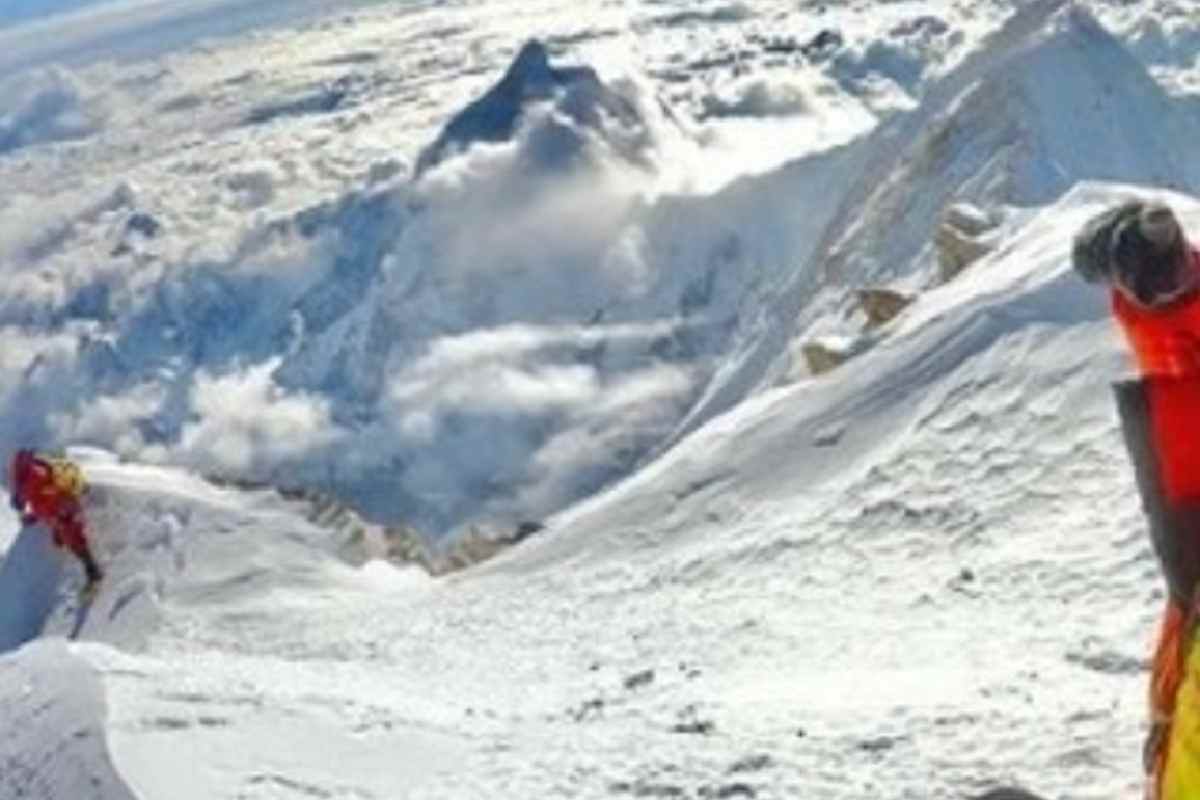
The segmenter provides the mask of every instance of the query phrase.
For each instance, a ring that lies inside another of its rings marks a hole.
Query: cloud
[[[587,169],[571,175],[542,176],[529,173],[521,163],[519,145],[480,145],[431,174],[422,191],[430,205],[409,237],[423,245],[434,241],[439,270],[446,277],[460,279],[485,278],[499,270],[549,278],[568,273],[584,287],[603,296],[615,289],[595,267],[636,206],[645,178],[614,164],[604,169]]]
[[[556,111],[551,103],[528,106],[511,142],[477,143],[427,172],[413,188],[415,202],[422,207],[399,238],[390,261],[400,265],[420,264],[450,291],[470,283],[474,296],[461,305],[463,315],[475,316],[475,305],[494,311],[493,323],[512,322],[527,315],[531,295],[545,299],[540,320],[585,318],[598,307],[642,297],[653,288],[657,270],[645,260],[633,225],[666,181],[653,157],[683,135],[674,122],[665,118],[650,94],[631,79],[609,81],[639,112],[637,143],[638,160],[617,155],[626,145]],[[563,164],[543,157],[550,131],[568,131],[578,145],[577,156]]]
[[[431,423],[411,416],[419,412],[426,416],[437,411],[476,414],[535,414],[561,412],[578,415],[600,403],[611,404],[632,390],[653,393],[654,388],[631,381],[618,383],[615,389],[603,385],[596,365],[584,362],[589,352],[601,347],[619,349],[622,345],[639,346],[679,330],[679,323],[670,321],[656,323],[583,326],[541,326],[518,324],[437,339],[426,354],[400,371],[390,384],[387,397],[388,411],[405,421],[404,429],[427,437]]]
[[[510,520],[547,514],[628,470],[636,459],[673,428],[691,398],[697,376],[687,368],[655,362],[645,354],[650,343],[680,329],[677,321],[646,324],[536,326],[519,324],[438,339],[425,354],[397,372],[381,404],[380,418],[391,421],[389,435],[361,441],[361,448],[399,447],[405,455],[402,481],[406,490],[432,507],[443,519],[462,523],[478,517]]]
[[[404,429],[428,436],[428,423],[413,423],[412,413],[492,415],[542,414],[568,411],[594,401],[599,390],[595,367],[570,361],[568,344],[574,339],[569,329],[542,329],[527,325],[517,325],[495,330],[443,338],[434,343],[427,354],[400,372],[392,382],[385,401],[394,417],[405,421]]]
[[[538,325],[530,323],[517,323],[439,338],[432,343],[428,353],[412,365],[411,371],[417,373],[435,372],[444,369],[464,369],[493,359],[515,359],[557,349],[574,348],[591,348],[603,343],[607,346],[619,343],[643,343],[678,332],[682,324],[677,319],[644,323],[638,322],[586,325]]]
[[[600,392],[592,405],[577,408],[574,417],[547,439],[530,458],[521,486],[515,494],[491,503],[486,513],[499,516],[513,516],[523,512],[539,516],[560,508],[577,498],[597,490],[610,480],[627,473],[646,452],[670,433],[691,399],[696,377],[686,369],[665,365],[643,369],[613,381]]]
[[[178,458],[201,470],[242,476],[265,477],[285,463],[298,460],[329,445],[337,435],[329,402],[321,397],[301,392],[289,392],[277,385],[272,377],[279,361],[271,360],[247,369],[216,375],[202,371],[197,373],[190,397],[191,420],[184,426],[177,451]]]
[[[808,84],[789,77],[759,76],[738,80],[724,87],[721,91],[708,94],[701,98],[703,117],[778,117],[804,114],[812,111]]]
[[[418,404],[435,403],[438,408],[477,414],[532,414],[572,408],[593,401],[598,391],[595,368],[582,365],[533,365],[489,364],[480,366],[469,373],[440,373],[430,376],[432,380],[403,384],[395,389],[393,396],[396,400]]]
[[[95,444],[110,447],[119,455],[126,457],[138,457],[148,445],[141,424],[153,418],[163,405],[167,395],[166,387],[148,381],[120,394],[91,397],[68,412],[51,415],[51,423],[57,441]]]
[[[678,366],[664,365],[631,373],[613,382],[595,407],[589,409],[587,416],[603,419],[632,418],[646,422],[668,417],[679,412],[678,401],[691,390],[695,377],[690,370]],[[671,406],[671,413],[665,415],[661,413],[666,406]]]
[[[86,138],[103,126],[103,115],[80,80],[70,72],[57,66],[40,71],[22,75],[0,85],[0,155],[37,144]]]

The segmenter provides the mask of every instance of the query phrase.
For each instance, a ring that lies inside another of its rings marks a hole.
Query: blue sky
[[[105,0],[0,0],[0,25],[8,24],[21,21],[26,21],[40,17],[75,9],[88,5],[97,4]]]
[[[0,0],[0,79],[16,71],[54,63],[76,67],[101,58],[133,59],[153,56],[191,44],[203,38],[218,38],[241,34],[250,30],[298,23],[308,17],[350,7],[408,0],[211,0]],[[61,15],[61,23],[39,29],[36,37],[23,30],[24,22]],[[84,8],[105,8],[104,14],[86,15],[86,19],[73,19],[69,13]]]

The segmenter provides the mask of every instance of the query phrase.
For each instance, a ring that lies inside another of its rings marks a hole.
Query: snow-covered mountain
[[[9,86],[0,132],[0,363],[0,440],[75,447],[94,487],[87,512],[109,579],[86,619],[76,618],[77,567],[4,512],[0,577],[0,709],[14,723],[0,737],[0,798],[481,797],[957,797],[1010,781],[1069,796],[1130,795],[1138,784],[1144,657],[1161,593],[1106,385],[1125,365],[1100,295],[1068,273],[1069,237],[1089,214],[1130,194],[1163,193],[1199,231],[1198,176],[1188,151],[1200,125],[1195,66],[1179,54],[1200,23],[1169,4],[894,4],[876,7],[730,3],[586,7],[489,2],[387,5],[136,61],[30,72]],[[304,498],[264,487],[326,491],[377,521],[407,521],[433,534],[545,527],[485,566],[440,580],[383,560],[347,563],[343,531],[322,525]],[[965,201],[956,216],[988,227],[969,267],[950,281],[936,262],[946,208]],[[883,282],[916,297],[895,321],[868,327],[854,291]],[[854,340],[847,363],[815,376],[802,356],[822,336]]]
[[[647,131],[635,104],[604,84],[591,67],[556,68],[551,65],[546,47],[540,41],[532,40],[522,46],[503,78],[492,88],[449,121],[435,142],[422,152],[415,166],[418,176],[445,160],[448,156],[463,152],[480,143],[498,143],[512,141],[520,126],[541,128],[536,132],[523,133],[531,143],[530,158],[523,166],[527,170],[566,168],[574,161],[590,154],[586,134],[597,134],[609,147],[608,155],[623,157],[635,163],[646,161]],[[532,105],[548,102],[554,108],[550,114],[541,113],[537,122],[530,121]],[[560,115],[570,121],[565,125],[554,118]]]
[[[302,507],[271,492],[214,488],[176,470],[122,464],[102,454],[77,452],[95,486],[88,503],[99,551],[112,572],[73,646],[56,639],[76,625],[77,566],[48,552],[40,530],[22,531],[0,583],[6,607],[29,609],[36,592],[12,575],[63,571],[44,608],[42,636],[0,662],[11,675],[3,705],[16,724],[4,741],[6,792],[57,799],[94,785],[102,798],[332,796],[483,797],[501,793],[608,797],[659,792],[779,797],[810,793],[852,797],[869,790],[951,797],[1001,781],[1034,783],[1053,794],[1084,786],[1096,794],[1130,793],[1137,782],[1145,645],[1161,595],[1111,404],[1101,388],[1123,363],[1101,298],[1081,287],[1065,265],[1070,229],[1129,188],[1084,186],[1010,231],[1000,249],[953,283],[924,294],[877,346],[832,374],[767,392],[705,426],[640,474],[551,521],[546,530],[480,571],[438,582],[380,561],[358,569],[338,560],[330,531],[308,522]],[[1175,196],[1189,224],[1200,224],[1200,204]]]
[[[1196,132],[1195,106],[1172,100],[1137,59],[1083,10],[1040,2],[983,36],[976,52],[909,86],[914,110],[893,112],[878,129],[831,149],[800,146],[797,158],[712,191],[689,190],[681,164],[720,156],[714,133],[672,109],[661,89],[625,75],[607,79],[536,42],[520,47],[500,80],[427,138],[412,181],[398,163],[374,163],[346,189],[309,204],[286,188],[295,157],[237,165],[188,205],[160,193],[193,168],[177,156],[152,156],[149,183],[127,178],[75,212],[64,212],[64,193],[47,193],[52,222],[19,228],[5,252],[14,277],[0,302],[0,315],[18,337],[12,367],[8,419],[25,437],[96,444],[140,460],[176,463],[223,476],[332,490],[380,520],[404,520],[438,536],[477,522],[503,526],[544,517],[639,467],[686,433],[796,369],[796,339],[833,317],[821,291],[929,271],[931,230],[950,201],[968,199],[992,209],[1051,201],[1080,179],[1110,179],[1194,187],[1187,147]],[[217,110],[229,123],[228,142],[262,142],[331,118],[313,146],[347,137],[337,129],[371,123],[405,96],[375,67],[377,52],[315,60],[326,77],[280,96]],[[112,110],[89,98],[85,78],[58,73],[46,87],[27,81],[5,136],[13,169],[46,163],[28,152],[42,141],[68,163],[110,147]],[[816,83],[846,78],[847,62],[798,49],[789,56]],[[165,101],[163,129],[180,109],[194,116],[209,105],[195,92]],[[1085,110],[1107,140],[1085,153],[1078,145]],[[49,327],[60,344],[29,349],[28,336]],[[136,92],[163,98],[164,75]],[[900,25],[888,47],[913,35]]]

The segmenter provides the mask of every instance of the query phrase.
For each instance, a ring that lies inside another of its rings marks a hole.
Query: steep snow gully
[[[858,139],[706,193],[654,192],[657,159],[691,134],[639,90],[584,68],[551,66],[546,48],[528,45],[499,84],[454,119],[420,158],[417,171],[264,224],[229,259],[174,263],[137,302],[118,283],[96,292],[85,344],[40,358],[3,397],[6,434],[90,431],[70,452],[90,478],[85,513],[108,578],[89,609],[79,608],[79,567],[5,509],[0,520],[0,800],[383,800],[393,798],[963,798],[1005,783],[1032,785],[1052,798],[1134,797],[1139,786],[1146,646],[1163,595],[1107,386],[1128,368],[1101,295],[1069,272],[1070,235],[1095,211],[1130,195],[1163,197],[1200,236],[1197,106],[1171,94],[1081,4],[1029,3],[919,97]],[[483,520],[543,519],[544,529],[485,563],[439,579],[400,558],[347,561],[345,530],[325,523],[308,496],[267,487],[332,489],[380,519],[405,518],[442,532]],[[951,204],[990,226],[966,268],[951,278],[940,268],[934,234]],[[73,337],[80,295],[64,291],[59,308],[5,295],[1,320]],[[852,290],[885,283],[911,300],[893,320],[868,326]],[[203,415],[227,399],[274,408],[271,425],[226,418],[241,440]],[[842,337],[853,342],[829,372],[804,360],[806,344]],[[282,240],[318,263],[274,274],[265,255]],[[105,425],[47,387],[94,389]],[[713,9],[713,20],[738,19],[740,3]]]

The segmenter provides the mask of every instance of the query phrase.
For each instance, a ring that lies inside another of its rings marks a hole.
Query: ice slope
[[[1099,292],[1075,279],[1067,265],[1071,231],[1093,211],[1145,188],[1089,184],[1011,221],[997,252],[951,284],[925,293],[876,346],[838,372],[767,392],[707,424],[638,475],[549,521],[548,530],[480,570],[437,583],[380,563],[356,571],[337,561],[329,534],[304,520],[303,509],[273,495],[214,488],[175,470],[122,464],[84,453],[99,492],[90,502],[101,553],[113,574],[78,645],[56,643],[66,609],[52,615],[47,639],[0,658],[0,669],[59,674],[47,652],[95,671],[84,717],[94,736],[47,763],[36,756],[59,729],[44,716],[8,733],[6,754],[32,787],[66,761],[120,779],[97,798],[210,798],[214,797],[481,798],[498,796],[963,797],[998,782],[1025,782],[1054,797],[1129,796],[1138,783],[1145,654],[1162,593],[1106,384],[1127,368]],[[1192,227],[1200,226],[1200,202],[1165,194]],[[74,797],[48,787],[38,800]]]

